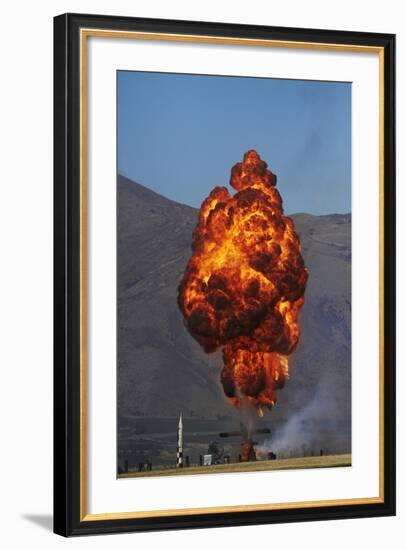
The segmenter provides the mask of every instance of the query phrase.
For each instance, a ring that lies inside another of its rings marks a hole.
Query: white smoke
[[[342,415],[339,414],[342,404],[333,399],[331,392],[331,379],[326,375],[320,382],[313,399],[306,404],[301,410],[295,413],[281,426],[274,431],[272,436],[256,447],[257,452],[265,459],[270,452],[276,453],[277,458],[287,458],[291,457],[350,452],[348,445],[348,435],[343,431],[342,420]]]
[[[305,428],[310,423],[320,414],[320,400],[316,398],[309,403],[299,412],[293,415],[274,436],[264,441],[261,445],[257,446],[257,451],[261,454],[266,454],[272,451],[279,457],[284,457],[302,455],[314,445],[314,441],[309,438],[309,434]]]

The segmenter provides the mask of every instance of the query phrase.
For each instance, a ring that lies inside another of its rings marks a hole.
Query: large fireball
[[[201,206],[198,223],[193,233],[192,254],[179,287],[178,301],[189,332],[209,354],[222,346],[224,364],[221,374],[221,380],[226,396],[238,407],[242,399],[247,399],[261,412],[263,407],[272,408],[276,401],[276,390],[282,388],[288,375],[288,356],[296,347],[300,334],[298,315],[301,308],[308,276],[300,250],[300,242],[291,218],[283,215],[282,199],[276,187],[276,177],[252,149],[244,155],[244,161],[232,167],[230,184],[237,191],[232,197],[226,187],[215,187]]]

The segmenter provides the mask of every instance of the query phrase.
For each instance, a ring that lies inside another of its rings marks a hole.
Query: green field
[[[143,472],[133,471],[123,474],[119,474],[117,478],[130,478],[160,476],[189,475],[196,474],[246,472],[294,469],[324,468],[337,467],[346,467],[351,466],[351,454],[342,454],[338,455],[333,455],[293,458],[240,463],[224,464],[208,466],[194,466],[179,469],[177,468],[157,469]]]

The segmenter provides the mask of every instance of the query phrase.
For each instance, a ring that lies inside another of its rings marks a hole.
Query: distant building
[[[208,466],[212,465],[212,463],[213,455],[209,454],[205,454],[207,455],[203,455],[203,466]]]

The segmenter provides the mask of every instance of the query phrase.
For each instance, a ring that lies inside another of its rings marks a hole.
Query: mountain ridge
[[[184,203],[181,203],[163,195],[124,175],[118,174],[117,178],[121,185],[125,184],[130,186],[133,185],[134,187],[133,191],[136,193],[145,193],[145,196],[154,196],[158,199],[168,201],[175,205],[193,209],[198,211],[200,209]],[[336,216],[338,218],[343,217],[343,218],[347,217],[351,218],[351,212],[341,213],[313,214],[306,212],[296,212],[294,213],[285,213],[286,216],[292,216],[294,217],[303,216],[315,218],[330,217]],[[230,186],[225,185],[229,190],[234,191],[228,187]]]

